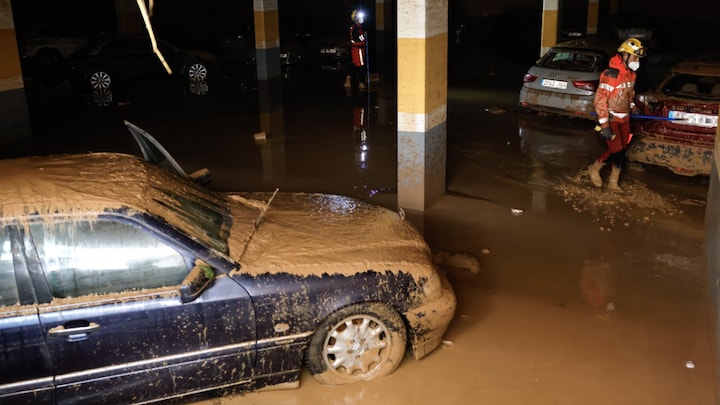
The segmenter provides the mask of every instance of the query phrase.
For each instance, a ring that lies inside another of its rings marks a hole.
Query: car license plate
[[[668,118],[679,123],[689,125],[709,128],[713,128],[717,127],[718,121],[718,116],[716,115],[701,114],[695,113],[688,113],[680,111],[669,111]]]
[[[541,82],[541,86],[559,89],[567,89],[567,82],[563,81],[554,80],[548,79],[543,79]]]

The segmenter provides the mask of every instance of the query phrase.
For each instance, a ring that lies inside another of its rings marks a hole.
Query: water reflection
[[[105,88],[95,88],[91,90],[89,97],[90,104],[97,107],[107,107],[113,105],[116,98],[112,87]],[[207,80],[186,80],[183,85],[183,94],[195,96],[205,96],[209,94],[209,85]]]
[[[601,140],[593,130],[594,122],[588,120],[560,117],[550,117],[529,115],[518,119],[518,134],[520,138],[522,152],[546,167],[546,169],[564,169],[573,174],[580,168],[585,166],[596,156],[603,151],[603,145]]]

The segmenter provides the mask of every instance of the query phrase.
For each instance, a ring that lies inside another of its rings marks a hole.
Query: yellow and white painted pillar
[[[397,0],[397,28],[398,132],[398,203],[401,208],[423,211],[446,192],[447,88],[448,1],[410,0]]]
[[[30,151],[31,129],[26,96],[24,87],[12,10],[11,0],[0,0],[0,157],[12,157],[25,154]]]
[[[283,119],[281,79],[278,0],[253,0],[256,54],[258,88],[259,96],[260,124],[261,130],[265,132],[267,136],[283,134]]]
[[[598,34],[599,8],[599,0],[588,0],[588,12],[587,19],[586,34],[589,36],[594,36]]]
[[[542,24],[541,31],[541,43],[540,56],[544,55],[549,49],[551,47],[557,43],[559,12],[559,0],[543,0]]]

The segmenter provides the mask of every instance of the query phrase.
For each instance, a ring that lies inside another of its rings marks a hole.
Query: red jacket
[[[630,118],[631,106],[635,97],[635,92],[634,88],[636,77],[636,73],[627,67],[621,58],[621,54],[619,53],[610,59],[609,66],[600,76],[600,84],[595,96],[594,103],[598,121],[602,125],[606,124],[612,114],[614,118],[623,121]]]
[[[354,22],[350,29],[350,35],[351,49],[352,61],[355,66],[365,66],[366,62],[365,48],[366,42],[364,27],[360,24]]]

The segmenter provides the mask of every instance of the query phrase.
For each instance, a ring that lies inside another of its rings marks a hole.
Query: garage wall
[[[24,89],[18,51],[11,4],[11,0],[0,0],[0,157],[7,157],[23,153],[28,147],[31,134],[30,129],[27,102]]]

